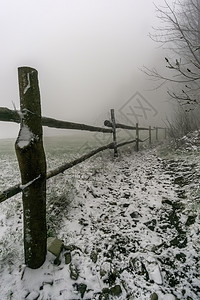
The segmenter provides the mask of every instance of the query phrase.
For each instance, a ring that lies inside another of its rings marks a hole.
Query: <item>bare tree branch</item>
[[[165,69],[159,71],[155,68],[143,67],[142,71],[157,83],[156,89],[167,83],[171,84],[168,93],[172,99],[176,99],[180,104],[182,101],[184,106],[186,102],[189,105],[200,104],[199,88],[200,88],[200,0],[174,0],[172,4],[169,4],[167,0],[164,0],[164,5],[159,6],[155,5],[157,16],[160,22],[159,26],[153,28],[153,33],[149,34],[150,38],[157,43],[161,45],[161,47],[168,52],[162,60],[166,62]],[[174,56],[169,57],[170,53]]]

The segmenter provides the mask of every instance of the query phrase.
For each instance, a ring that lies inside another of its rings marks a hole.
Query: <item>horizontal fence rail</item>
[[[128,125],[117,123],[115,124],[116,128],[118,128],[130,130],[136,130],[136,127]],[[105,120],[104,123],[105,126],[108,127],[112,127],[112,122],[109,120]],[[152,128],[151,129],[151,130],[162,129],[163,129],[163,130],[167,128],[161,127],[154,127]],[[139,130],[149,130],[149,128],[145,127],[139,127]]]
[[[90,131],[95,132],[93,131],[107,133],[112,133],[112,129],[104,128],[88,125],[77,123],[70,122],[58,120],[52,118],[46,117],[42,117],[42,126],[45,126],[53,128],[62,129],[70,129],[79,130]],[[20,112],[16,110],[11,110],[9,109],[4,107],[0,107],[0,121],[12,122],[19,123],[21,122],[21,112]]]
[[[152,131],[156,131],[156,140],[158,140],[158,129],[165,130],[165,139],[166,137],[166,128],[158,127],[139,127],[138,123],[134,126],[116,123],[114,109],[111,109],[111,120],[106,120],[104,124],[107,128],[59,120],[41,116],[41,111],[40,96],[38,80],[38,74],[36,70],[28,67],[23,67],[18,69],[21,111],[11,110],[5,107],[0,107],[0,121],[20,123],[20,129],[18,137],[15,144],[15,148],[21,174],[22,184],[18,184],[11,187],[0,193],[0,203],[8,199],[21,192],[22,192],[24,229],[24,244],[25,262],[29,268],[38,268],[43,264],[46,254],[46,230],[45,226],[46,222],[46,180],[51,178],[73,167],[99,153],[108,149],[114,149],[114,157],[118,157],[118,148],[130,144],[135,143],[135,150],[139,152],[139,143],[149,140],[149,145],[151,145],[152,139]],[[113,137],[113,142],[95,149],[69,162],[63,164],[50,171],[46,171],[46,163],[43,145],[42,126],[61,129],[70,129],[95,132],[111,133]],[[117,129],[135,130],[135,139],[119,143],[117,143]],[[149,136],[145,139],[141,140],[138,133],[145,130],[149,132]],[[38,196],[41,197],[43,205],[42,212],[40,205],[34,205],[34,197],[39,200]],[[44,244],[40,250],[34,245],[39,245]],[[33,225],[30,226],[30,219]],[[30,239],[25,238],[30,235]],[[40,223],[43,226],[41,230]],[[41,168],[42,171],[38,173]]]
[[[94,131],[105,133],[113,133],[113,123],[109,120],[105,120],[104,123],[105,126],[112,128],[110,129],[99,127],[82,124],[58,120],[52,118],[42,117],[42,125],[47,126],[52,128],[69,129],[82,130],[96,132]],[[114,149],[114,143],[110,143],[93,150],[90,152],[70,162],[68,162],[54,169],[47,172],[46,179],[48,179],[59,174],[72,167],[80,163],[102,151],[109,149]],[[5,107],[0,107],[0,121],[20,123],[21,121],[21,112],[15,110],[11,110]],[[23,191],[34,182],[31,182],[25,186],[21,185],[20,183],[16,185],[11,187],[0,193],[0,203],[6,200]],[[145,130],[152,131],[160,129],[165,130],[167,128],[159,127],[155,127],[151,128],[151,126],[147,127],[143,127],[133,126],[126,125],[124,124],[116,123],[115,126],[116,129],[136,130],[140,131],[140,130],[144,131]],[[123,142],[116,144],[116,148],[118,148],[129,144],[143,142],[151,140],[150,136],[143,140],[142,141],[139,137],[135,139],[128,141]]]
[[[95,149],[88,153],[70,162],[68,162],[54,169],[47,172],[46,179],[52,178],[53,177],[69,169],[86,160],[100,152],[101,152],[108,149],[114,149],[114,144],[113,142]],[[20,183],[13,186],[0,193],[0,203],[14,196],[23,191],[30,186],[33,182],[31,182],[25,186],[21,185]],[[6,109],[8,108],[2,108],[0,107],[0,121],[11,121],[11,115],[13,120],[13,122],[19,123],[20,121],[19,115],[17,111]],[[116,144],[116,148],[117,148],[130,144],[135,143],[137,142],[136,138],[132,140],[123,142]],[[135,130],[137,127],[129,126],[117,123],[115,127],[125,129],[131,130]],[[111,122],[109,121],[107,119],[104,123],[105,126],[109,126],[110,127]],[[48,119],[48,124],[50,124],[50,121],[53,120],[57,121],[54,119],[42,117],[42,120]],[[138,138],[138,143],[139,142],[144,142],[150,139],[149,138],[148,136],[146,139],[142,140]],[[149,128],[142,127],[138,127],[139,131],[140,130],[149,130]],[[105,128],[96,127],[92,127],[95,128],[99,129],[103,129]],[[63,121],[59,121],[57,122],[69,123],[67,122]],[[151,128],[151,130],[156,130],[156,128]],[[108,132],[113,133],[113,129]],[[159,127],[159,129],[164,129],[166,128]],[[49,126],[49,125],[45,125],[45,121],[43,126]],[[76,123],[72,123],[78,125],[83,125]],[[2,110],[4,114],[1,114]],[[82,128],[78,130],[84,130]],[[4,115],[4,118],[1,116]],[[5,111],[9,113],[5,113],[5,112]],[[55,127],[53,128],[57,128],[59,127]],[[73,129],[75,128],[71,128],[69,129]],[[108,123],[109,122],[109,125],[107,125]],[[76,130],[78,127],[77,125]]]
[[[136,127],[131,126],[118,123],[116,123],[115,126],[117,128],[125,129],[130,130],[136,130]],[[105,126],[110,127],[112,128],[113,126],[112,122],[109,120],[105,120],[104,123]]]
[[[63,173],[66,170],[73,167],[78,164],[93,156],[98,153],[107,149],[112,149],[113,147],[113,143],[106,144],[108,145],[103,146],[91,151],[91,152],[80,157],[70,162],[68,162],[54,169],[47,172],[46,179],[49,179],[59,174],[59,173]],[[14,185],[16,186],[11,187],[0,194],[0,203],[23,191],[30,186],[33,182],[32,180],[31,182],[27,184],[24,186],[20,184]],[[37,180],[36,178],[35,181]]]
[[[112,143],[108,143],[110,144],[105,145],[93,150],[90,152],[70,162],[68,162],[54,169],[47,172],[46,179],[49,179],[67,170],[90,158],[98,153],[108,149],[112,149],[114,148],[114,144]],[[0,203],[3,202],[8,199],[21,192],[25,191],[25,189],[29,187],[33,182],[32,180],[31,182],[25,185],[17,184],[0,193]],[[131,140],[129,141],[128,141],[117,144],[117,148],[124,146],[135,142],[135,140]],[[35,182],[37,179],[36,177]]]

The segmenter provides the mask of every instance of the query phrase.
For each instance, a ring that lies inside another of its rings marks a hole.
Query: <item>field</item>
[[[3,300],[12,299],[66,300],[85,299],[108,300],[106,299],[133,300],[137,299],[144,300],[196,300],[200,299],[199,258],[199,225],[200,197],[199,186],[200,170],[199,133],[197,132],[182,140],[178,149],[171,151],[171,146],[167,144],[135,153],[131,145],[120,150],[119,158],[113,159],[113,150],[106,151],[75,167],[47,181],[47,224],[49,237],[56,237],[63,241],[64,246],[58,260],[49,251],[45,263],[39,270],[30,270],[23,263],[22,209],[21,194],[0,204],[0,257],[1,261],[0,274],[0,293]],[[86,152],[91,148],[99,146],[99,138],[83,134],[81,138],[76,136],[49,138],[44,139],[48,168],[51,169]],[[0,180],[1,190],[18,183],[20,177],[13,147],[14,140],[5,140],[0,143],[0,153],[1,175]]]

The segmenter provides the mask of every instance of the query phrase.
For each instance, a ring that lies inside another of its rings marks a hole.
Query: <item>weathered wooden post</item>
[[[151,146],[152,141],[151,132],[151,126],[149,126],[149,145]]]
[[[38,74],[35,69],[28,67],[20,67],[18,70],[20,102],[21,113],[20,111],[21,122],[19,134],[15,144],[15,147],[21,174],[22,188],[24,185],[24,190],[22,196],[23,203],[24,227],[24,244],[25,264],[29,267],[35,269],[40,267],[44,263],[46,256],[47,239],[46,226],[46,162],[44,148],[43,149],[41,114],[40,96],[38,80]]]
[[[115,118],[114,109],[111,109],[111,119],[113,131],[113,137],[114,153],[114,157],[118,157],[117,143],[116,138],[116,125]]]
[[[156,127],[156,141],[158,141],[158,127]]]
[[[139,149],[139,127],[137,122],[136,124],[136,150],[138,153]]]

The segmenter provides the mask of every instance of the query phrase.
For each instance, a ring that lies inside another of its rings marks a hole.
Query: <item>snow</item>
[[[23,148],[27,146],[34,137],[34,135],[30,130],[28,126],[24,125],[23,125],[20,131],[20,134],[18,138],[18,146],[21,148]]]
[[[166,294],[163,298],[162,300],[176,300],[176,299],[173,295],[169,294]]]
[[[24,92],[22,93],[26,94],[26,93],[31,86],[30,81],[30,75],[31,74],[27,73],[27,79],[28,83],[26,87],[24,88]]]
[[[23,190],[30,186],[30,185],[41,177],[41,174],[39,175],[35,178],[27,183],[23,185],[20,185],[20,189]]]
[[[81,298],[78,288],[79,284],[86,284],[87,288],[82,299],[101,299],[100,294],[104,288],[111,288],[116,285],[120,285],[122,291],[118,297],[110,295],[109,299],[117,299],[122,300],[131,299],[150,300],[153,293],[158,294],[158,300],[186,300],[190,298],[194,300],[200,299],[200,280],[198,276],[199,252],[199,182],[200,166],[198,150],[191,146],[189,156],[174,153],[162,158],[159,149],[144,150],[136,153],[131,150],[124,151],[119,158],[114,160],[111,153],[103,156],[98,156],[47,181],[47,220],[54,231],[53,235],[63,240],[63,244],[71,250],[64,249],[60,256],[60,264],[54,264],[55,256],[48,252],[46,260],[42,267],[36,270],[32,270],[23,265],[22,214],[21,196],[17,195],[0,205],[0,235],[1,239],[0,258],[2,262],[0,268],[0,299],[6,299],[73,300]],[[0,156],[1,164],[5,166],[2,170],[2,178],[7,178],[2,187],[7,188],[19,178],[15,161],[5,156]],[[174,182],[177,176],[183,175],[184,180],[188,179],[187,184],[183,186]],[[72,279],[70,275],[70,265],[73,270],[78,270],[79,275],[77,280]],[[71,264],[65,264],[65,255],[67,251],[71,253]],[[188,216],[193,217],[197,216],[194,222],[187,226]],[[56,160],[47,155],[50,164],[54,165]],[[60,166],[62,158],[58,156],[56,163]],[[96,255],[96,263],[92,258],[92,253]],[[187,237],[187,244],[183,243]],[[180,239],[178,244],[175,239]]]

